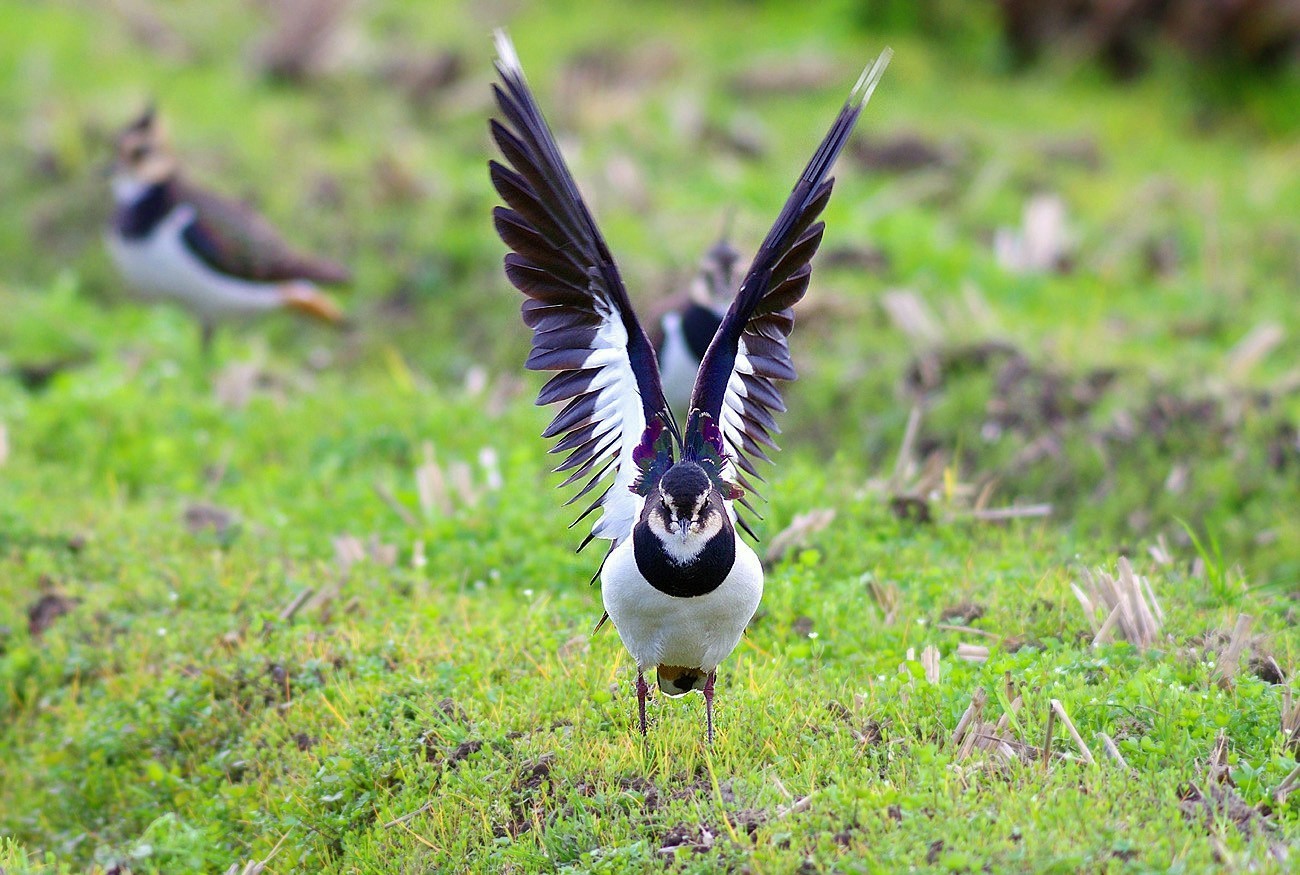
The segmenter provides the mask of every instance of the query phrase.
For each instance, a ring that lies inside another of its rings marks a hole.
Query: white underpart
[[[130,205],[139,199],[149,189],[149,184],[127,174],[118,172],[114,174],[111,181],[115,202],[120,206]]]
[[[691,352],[683,331],[681,314],[674,311],[665,315],[661,322],[664,333],[664,341],[658,358],[662,385],[666,400],[677,411],[686,412],[700,363]]]
[[[108,238],[108,250],[128,283],[147,298],[172,300],[188,308],[205,321],[219,321],[279,308],[285,304],[281,284],[252,282],[224,275],[216,271],[191,252],[182,237],[183,230],[196,218],[193,206],[182,204],[173,209],[148,236],[130,241],[113,232]]]
[[[759,603],[763,592],[763,572],[758,558],[750,547],[737,538],[735,563],[723,583],[710,593],[692,598],[674,597],[657,590],[646,581],[636,565],[633,542],[630,538],[618,546],[606,560],[601,575],[604,606],[623,643],[640,668],[649,669],[659,665],[679,666],[711,672],[733,651]]]
[[[595,537],[614,541],[616,545],[627,539],[640,513],[645,499],[631,492],[630,487],[639,472],[631,456],[646,426],[640,395],[627,353],[627,331],[617,313],[604,301],[597,299],[596,308],[603,321],[593,342],[594,349],[581,366],[585,369],[600,368],[591,388],[599,390],[597,420],[600,424],[593,434],[616,439],[618,459],[613,482],[602,502],[602,513],[591,530]]]

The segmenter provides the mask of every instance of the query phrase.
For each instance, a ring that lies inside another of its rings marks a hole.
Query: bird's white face
[[[730,305],[743,279],[745,266],[740,259],[740,253],[723,240],[713,247],[700,262],[698,273],[691,283],[690,296],[694,302],[722,314]]]
[[[688,562],[698,556],[712,538],[724,528],[724,515],[720,499],[713,501],[714,492],[711,488],[702,493],[694,495],[672,495],[663,491],[651,496],[652,501],[657,500],[659,504],[648,516],[647,523],[671,557],[679,563]]]
[[[160,123],[150,110],[124,130],[117,139],[112,181],[115,197],[120,202],[131,202],[150,186],[165,180],[174,174],[178,165]]]

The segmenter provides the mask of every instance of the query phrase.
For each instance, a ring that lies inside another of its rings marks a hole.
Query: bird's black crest
[[[693,462],[684,461],[671,467],[662,477],[659,484],[661,491],[672,497],[679,505],[688,506],[690,501],[707,492],[711,485],[711,479],[703,467]]]
[[[710,414],[697,410],[692,410],[685,430],[682,459],[698,463],[726,500],[738,500],[744,495],[744,489],[722,476],[729,457],[726,453],[721,431]]]
[[[140,114],[127,128],[128,131],[133,131],[146,132],[152,129],[157,118],[157,107],[154,101],[150,100]]]

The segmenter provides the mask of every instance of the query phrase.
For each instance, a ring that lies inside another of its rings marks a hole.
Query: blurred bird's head
[[[112,177],[115,194],[121,199],[129,199],[147,187],[167,180],[175,174],[177,167],[176,158],[170,147],[165,131],[152,104],[120,133],[116,142],[116,153]]]
[[[743,277],[743,267],[740,253],[724,235],[701,259],[697,276],[691,286],[691,298],[698,304],[723,313],[735,296]]]

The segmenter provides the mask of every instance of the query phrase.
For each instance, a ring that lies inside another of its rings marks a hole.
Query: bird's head
[[[708,250],[700,262],[698,273],[691,287],[691,296],[696,303],[722,312],[730,305],[743,278],[743,266],[740,252],[724,237]]]
[[[117,138],[115,160],[113,170],[113,184],[116,192],[127,197],[149,186],[165,181],[176,172],[177,163],[164,128],[151,104],[139,117],[121,131]]]
[[[684,544],[694,536],[710,537],[722,527],[722,513],[720,500],[715,501],[716,490],[712,481],[703,467],[694,461],[681,461],[665,472],[659,484],[659,506],[656,511],[666,536],[674,536]]]

